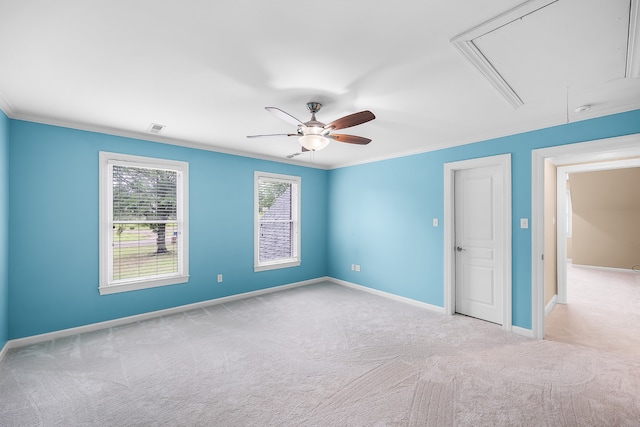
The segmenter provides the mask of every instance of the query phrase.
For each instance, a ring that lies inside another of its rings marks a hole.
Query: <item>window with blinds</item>
[[[257,271],[296,266],[300,264],[300,214],[300,177],[281,175],[259,172],[255,172],[255,256],[254,269]]]
[[[101,274],[100,293],[104,294],[186,282],[188,278],[186,203],[188,167],[187,163],[107,153],[101,153]]]

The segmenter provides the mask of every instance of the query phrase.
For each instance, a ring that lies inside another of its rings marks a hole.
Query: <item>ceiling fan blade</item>
[[[366,138],[358,136],[343,134],[330,134],[325,137],[336,140],[340,142],[349,143],[354,144],[365,145],[371,142],[371,139]]]
[[[272,137],[285,137],[296,136],[300,136],[300,135],[296,133],[297,134],[273,134],[253,135],[248,135],[247,138],[253,138]]]
[[[325,126],[325,129],[342,129],[355,126],[375,119],[375,115],[370,111],[366,110],[361,112],[356,113],[337,119],[330,123]]]
[[[311,151],[304,147],[301,147],[301,151],[285,156],[290,159],[294,157],[298,156],[305,153],[306,152]]]
[[[265,107],[265,109],[275,115],[279,118],[283,120],[296,126],[304,124],[301,121],[287,113],[275,107]]]

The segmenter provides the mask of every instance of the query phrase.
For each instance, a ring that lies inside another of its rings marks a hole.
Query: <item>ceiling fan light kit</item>
[[[300,144],[305,148],[310,151],[318,151],[323,149],[329,144],[330,140],[321,135],[310,134],[308,135],[304,135],[299,138]]]
[[[304,151],[318,151],[324,149],[332,139],[339,142],[363,145],[365,145],[372,141],[367,138],[352,135],[334,134],[330,134],[333,130],[346,128],[355,126],[369,121],[375,119],[375,115],[368,110],[342,117],[328,124],[317,121],[315,115],[323,105],[317,102],[310,102],[306,105],[312,116],[310,120],[304,123],[287,113],[275,107],[264,107],[270,112],[286,122],[293,124],[297,126],[297,132],[289,134],[252,135],[247,138],[282,136],[299,136],[298,141],[302,146]]]

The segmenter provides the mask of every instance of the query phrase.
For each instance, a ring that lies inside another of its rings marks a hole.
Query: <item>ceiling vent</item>
[[[152,123],[147,130],[147,131],[151,133],[158,134],[165,126],[163,125]]]

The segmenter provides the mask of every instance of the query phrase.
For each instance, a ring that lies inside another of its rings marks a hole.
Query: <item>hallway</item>
[[[635,356],[640,357],[640,273],[631,271],[627,272],[610,271],[567,264],[567,304],[557,304],[546,319],[546,335],[544,339],[574,344],[621,353],[631,357]]]

